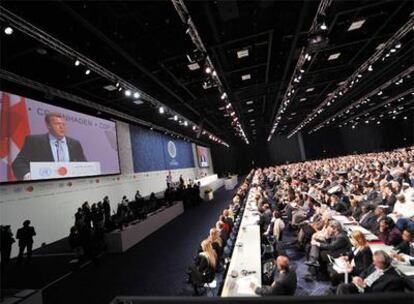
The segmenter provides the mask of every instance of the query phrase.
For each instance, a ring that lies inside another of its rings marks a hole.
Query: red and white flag
[[[11,165],[23,146],[25,137],[30,134],[30,129],[25,97],[19,96],[4,92],[1,92],[1,104],[0,127],[0,155],[1,167],[7,166],[7,181],[16,181]]]

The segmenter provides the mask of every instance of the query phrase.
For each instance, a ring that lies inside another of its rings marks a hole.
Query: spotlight
[[[324,22],[320,25],[320,29],[323,30],[327,30],[328,28],[325,22]]]
[[[212,74],[212,76],[217,76],[217,72],[215,71],[213,71]]]
[[[135,92],[133,96],[135,98],[139,98],[140,96],[139,92]]]
[[[128,97],[131,96],[131,94],[132,94],[130,90],[125,90],[124,94],[126,94],[124,95]]]
[[[395,46],[396,50],[397,49],[401,48],[401,43],[397,43]]]
[[[187,127],[188,126],[188,122],[186,121],[184,121],[184,126]]]
[[[7,35],[9,35],[13,34],[13,28],[12,28],[9,26],[4,29],[4,33]]]
[[[178,120],[178,116],[176,115],[174,115],[173,119],[174,117],[174,121],[177,121]]]
[[[368,68],[368,71],[373,71],[373,68],[371,64]]]
[[[75,66],[79,66],[80,65],[80,61],[78,60],[76,60],[74,64]]]
[[[120,85],[118,81],[116,84],[116,87],[119,87]]]
[[[221,96],[221,99],[224,100],[227,96],[226,92],[223,92]]]
[[[163,106],[159,107],[159,112],[160,114],[164,114],[165,111],[163,107],[161,107]]]
[[[89,75],[90,74],[90,70],[88,68],[85,72],[86,75]]]
[[[382,90],[381,92],[380,90],[377,95],[380,96],[383,94]]]
[[[206,67],[205,70],[206,73],[209,74],[211,73],[212,69],[210,67]]]

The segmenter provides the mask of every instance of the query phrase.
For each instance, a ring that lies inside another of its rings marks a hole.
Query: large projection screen
[[[0,183],[4,183],[20,181],[43,180],[117,174],[120,173],[116,128],[115,122],[84,114],[9,93],[0,91],[1,100],[0,107]]]
[[[201,168],[208,168],[209,166],[210,161],[209,158],[209,153],[208,148],[201,146],[196,145],[197,156],[200,169]]]

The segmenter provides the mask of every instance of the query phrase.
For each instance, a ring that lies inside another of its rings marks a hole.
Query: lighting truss
[[[412,89],[407,90],[404,92],[397,95],[392,98],[388,99],[373,107],[355,115],[351,117],[350,117],[342,123],[341,122],[342,125],[347,124],[362,117],[363,116],[367,117],[367,115],[368,115],[374,111],[389,104],[396,102],[394,101],[399,101],[404,100],[400,98],[403,98],[408,97],[408,100],[402,105],[410,104],[412,103],[412,95],[414,91],[414,88],[410,88]]]
[[[120,77],[79,52],[70,47],[42,30],[36,27],[17,15],[6,9],[0,5],[0,20],[7,23],[13,28],[20,31],[25,34],[61,54],[73,60],[73,62],[77,61],[88,69],[113,83],[116,83],[125,90],[129,90],[132,92],[138,92],[143,99],[156,107],[163,107],[167,111],[173,115],[178,115],[184,119],[190,124],[197,125],[195,123],[176,112],[164,104]],[[206,131],[206,134],[211,136],[217,142],[227,146],[228,144],[210,132]]]
[[[267,140],[270,141],[280,122],[282,118],[282,115],[286,110],[288,106],[293,99],[295,91],[295,84],[299,83],[305,72],[305,65],[307,60],[310,60],[310,55],[306,52],[306,48],[302,47],[300,54],[293,73],[279,107],[276,113],[276,116],[271,130]],[[326,10],[328,9],[332,2],[332,0],[321,0],[319,4],[317,12],[314,18],[311,26],[309,32],[312,33],[318,31],[318,16],[325,15]]]
[[[181,20],[187,27],[187,33],[190,37],[197,50],[206,55],[205,58],[205,66],[211,68],[212,73],[210,75],[218,88],[221,96],[226,92],[223,85],[211,60],[204,45],[196,27],[193,21],[183,0],[171,0],[171,1]],[[232,124],[236,132],[236,134],[242,137],[246,144],[249,144],[249,141],[238,118],[235,114],[233,107],[228,99],[227,93],[223,99],[226,105],[226,110],[228,114],[234,113],[231,117],[233,117]]]
[[[343,84],[339,86],[336,90],[328,95],[321,104],[310,113],[288,136],[288,139],[299,131],[316,118],[319,114],[323,112],[326,105],[331,104],[335,102],[339,96],[343,97],[343,95],[351,89],[354,85],[354,84],[358,83],[364,72],[365,72],[375,63],[382,57],[386,50],[388,50],[392,48],[399,43],[402,38],[410,32],[412,31],[414,24],[414,18],[410,18],[392,37],[367,60],[350,76],[345,80]]]
[[[414,65],[413,65],[408,68],[383,84],[367,94],[357,100],[334,115],[328,118],[316,126],[315,129],[320,129],[330,123],[337,118],[341,117],[348,112],[357,106],[361,104],[366,100],[371,97],[377,95],[380,91],[384,90],[395,83],[397,81],[409,75],[413,72],[414,72]]]

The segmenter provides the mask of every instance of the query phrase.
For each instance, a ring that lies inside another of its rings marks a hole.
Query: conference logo
[[[174,142],[170,141],[168,143],[167,149],[168,147],[168,152],[171,158],[175,158],[177,154],[176,146],[175,146]]]
[[[63,167],[59,167],[57,170],[57,172],[60,176],[64,176],[67,175],[68,170],[67,169],[66,167],[62,166]]]
[[[39,175],[44,178],[51,176],[53,171],[51,170],[53,169],[46,167],[44,167],[39,169]]]

